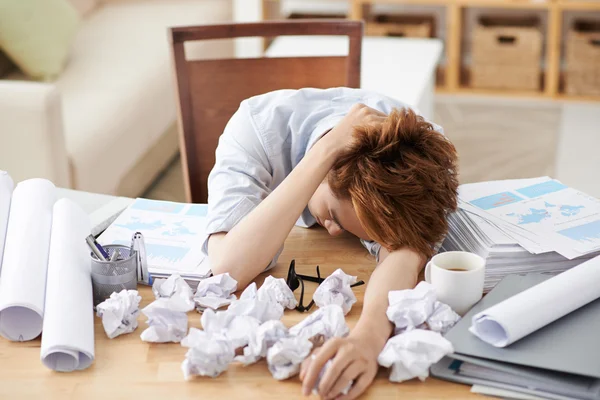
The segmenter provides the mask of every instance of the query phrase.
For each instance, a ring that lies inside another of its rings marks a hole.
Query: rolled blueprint
[[[484,341],[496,347],[505,347],[600,297],[600,255],[520,293],[473,316],[470,331]]]
[[[7,339],[15,341],[25,341],[34,339],[41,333],[44,307],[45,291],[53,207],[56,196],[55,186],[49,181],[42,179],[29,179],[18,184],[13,193],[5,244],[2,270],[0,274],[0,334]]]
[[[67,372],[84,369],[90,366],[94,358],[94,315],[89,252],[84,238],[91,234],[91,224],[88,215],[76,204],[68,199],[61,199],[55,203],[49,254],[41,352],[41,360],[45,366],[56,371]]]
[[[1,265],[2,261],[7,227],[12,193],[14,186],[13,181],[8,173],[0,170],[0,272],[1,270]]]

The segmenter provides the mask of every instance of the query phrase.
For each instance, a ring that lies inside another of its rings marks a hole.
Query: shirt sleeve
[[[215,165],[208,177],[208,209],[206,231],[206,237],[202,246],[203,253],[208,256],[208,238],[212,233],[228,232],[259,204],[271,191],[269,186],[273,178],[270,163],[255,128],[254,122],[246,105],[243,102],[237,112],[232,116],[219,140],[216,152]],[[266,269],[269,269],[276,265],[277,260],[283,249],[282,247]]]
[[[381,248],[381,244],[378,243],[374,241],[368,241],[361,239],[361,244],[367,249],[369,253],[375,257],[377,264],[379,261],[379,252]]]

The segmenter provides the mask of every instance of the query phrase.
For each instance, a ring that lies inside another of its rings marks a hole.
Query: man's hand
[[[332,360],[331,364],[325,372],[318,387],[318,392],[322,399],[339,399],[344,400],[357,398],[371,384],[378,370],[377,358],[380,350],[373,346],[368,345],[369,339],[358,335],[351,334],[345,338],[334,338],[329,340],[320,348],[315,351],[314,356],[306,359],[302,365],[300,378],[303,382],[302,389],[305,396],[310,394],[317,380],[319,373],[328,360]],[[341,392],[353,381],[351,390],[345,396]]]
[[[348,113],[322,140],[329,142],[336,148],[336,156],[342,153],[345,151],[352,141],[354,133],[354,127],[367,124],[374,125],[382,124],[387,117],[387,115],[375,109],[369,107],[361,103],[357,103],[351,107]]]
[[[320,381],[318,392],[323,399],[353,399],[361,395],[372,382],[378,370],[377,358],[393,330],[393,326],[386,316],[389,291],[413,288],[416,284],[424,259],[421,255],[412,250],[403,248],[395,251],[382,250],[380,254],[380,263],[370,277],[365,294],[360,318],[347,338],[335,338],[326,342],[324,346],[314,351],[314,358],[310,357],[303,363],[300,374],[303,385],[303,392],[306,396],[311,392],[324,365],[331,359],[331,364]],[[347,395],[339,395],[344,388],[353,380],[353,387]]]

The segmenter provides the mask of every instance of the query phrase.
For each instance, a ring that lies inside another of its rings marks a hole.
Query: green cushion
[[[59,75],[65,64],[72,39],[78,24],[78,14],[72,5],[66,0],[0,0],[0,48],[28,75],[36,79],[45,80],[50,80]]]

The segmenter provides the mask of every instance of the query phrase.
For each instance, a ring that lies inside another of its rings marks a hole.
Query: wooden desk
[[[28,342],[16,343],[0,338],[0,399],[83,399],[87,400],[148,399],[174,400],[187,399],[282,399],[302,398],[298,378],[280,382],[273,379],[267,368],[265,361],[246,367],[234,364],[224,373],[216,379],[198,377],[189,382],[184,381],[181,366],[186,349],[177,344],[150,344],[142,342],[139,336],[146,325],[144,315],[139,316],[139,326],[135,332],[110,340],[106,337],[99,318],[95,318],[95,361],[88,370],[69,373],[58,373],[45,368],[40,361],[40,339]],[[291,259],[295,257],[298,273],[314,274],[316,264],[320,265],[322,275],[327,276],[339,267],[367,282],[375,262],[355,238],[348,235],[332,239],[323,228],[311,229],[293,228],[277,267],[256,279],[259,285],[269,273],[277,277],[285,277]],[[417,380],[394,385],[388,381],[388,371],[382,368],[376,380],[362,398],[387,399],[424,399],[477,398],[469,390],[469,386],[454,384],[430,378],[424,383]],[[348,324],[353,327],[361,311],[365,285],[355,289],[358,300],[347,317]],[[282,321],[289,327],[307,316],[294,311],[286,311]],[[142,307],[154,300],[150,288],[140,286],[140,292],[143,298]],[[200,315],[195,311],[189,313],[190,326],[199,327]],[[307,286],[307,294],[311,297],[316,285],[309,282]]]

